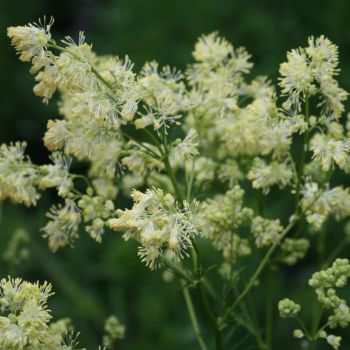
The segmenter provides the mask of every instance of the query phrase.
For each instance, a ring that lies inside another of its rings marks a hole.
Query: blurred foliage
[[[162,64],[169,64],[183,69],[191,59],[191,53],[194,42],[202,34],[217,30],[236,46],[245,46],[252,55],[255,66],[253,74],[264,74],[277,81],[279,63],[283,62],[287,50],[305,44],[308,36],[324,34],[340,47],[340,59],[342,70],[340,81],[344,89],[350,90],[350,33],[349,20],[350,2],[346,0],[293,0],[191,0],[27,0],[12,1],[0,0],[0,74],[2,83],[0,87],[0,142],[26,140],[29,145],[28,150],[34,162],[42,163],[48,160],[41,138],[46,127],[47,118],[56,116],[57,110],[54,102],[44,107],[39,99],[30,93],[34,82],[28,71],[28,67],[18,61],[6,35],[6,27],[30,22],[44,16],[54,16],[56,21],[53,31],[58,36],[69,35],[76,37],[79,30],[85,30],[87,41],[93,43],[96,51],[101,54],[111,53],[122,56],[128,54],[138,70],[146,60],[156,59]],[[104,319],[113,312],[127,325],[126,338],[117,349],[139,350],[171,349],[192,349],[197,345],[187,316],[182,306],[183,302],[177,282],[164,283],[161,272],[151,272],[140,263],[136,256],[136,245],[131,242],[124,243],[116,233],[107,235],[100,246],[87,237],[78,241],[74,249],[66,249],[56,254],[50,253],[38,230],[45,224],[45,211],[53,200],[46,194],[39,208],[14,207],[9,202],[3,205],[0,226],[0,247],[6,247],[15,229],[24,228],[32,235],[29,243],[30,259],[11,267],[4,259],[0,260],[0,277],[10,273],[31,280],[48,280],[53,283],[56,294],[51,304],[57,317],[69,315],[81,333],[81,345],[88,345],[88,349],[96,349],[102,335]],[[298,285],[302,291],[314,267],[311,258],[296,269],[286,268],[284,280],[272,287],[276,300],[285,296],[311,300],[312,291],[307,295],[290,295],[290,286],[298,294]],[[288,335],[288,345],[284,340],[290,329],[290,324],[278,320],[275,331],[278,335],[276,346],[283,345],[286,349],[295,349],[297,343]],[[272,291],[260,291],[258,286],[251,296],[259,307],[261,318],[264,322],[264,296]],[[244,341],[236,348],[247,349],[250,342],[238,328],[235,332],[237,339]],[[339,233],[339,227],[331,223],[329,232]],[[327,236],[327,244],[335,245],[334,238]],[[270,210],[280,211],[271,200]],[[209,249],[203,241],[203,250]]]

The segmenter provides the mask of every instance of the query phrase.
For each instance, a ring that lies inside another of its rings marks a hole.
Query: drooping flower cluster
[[[28,282],[17,279],[8,278],[0,280],[0,350],[74,350],[74,344],[66,344],[65,340],[70,324],[63,320],[55,322],[50,322],[52,318],[51,313],[47,306],[47,300],[53,294],[51,285],[46,283],[41,284]]]
[[[178,259],[188,254],[188,249],[192,247],[191,239],[197,234],[194,224],[194,217],[188,204],[185,200],[181,209],[179,204],[172,195],[166,194],[160,189],[148,190],[144,193],[134,190],[132,193],[134,204],[131,209],[117,210],[118,217],[109,219],[108,223],[111,229],[118,231],[125,231],[124,236],[126,240],[132,238],[139,240],[142,246],[139,249],[139,255],[142,261],[152,269],[156,268],[159,264],[161,255],[166,249],[170,249]]]
[[[39,187],[44,189],[54,187],[58,189],[58,195],[64,198],[70,193],[73,187],[73,181],[69,173],[69,168],[71,160],[63,155],[59,153],[53,153],[51,159],[52,157],[53,164],[44,165],[40,167],[41,177],[39,183]]]
[[[8,36],[12,39],[12,43],[16,49],[19,55],[19,59],[24,62],[31,62],[33,65],[31,72],[36,73],[40,69],[46,64],[47,46],[51,38],[50,30],[53,23],[52,18],[47,25],[44,18],[44,25],[40,21],[38,25],[36,23],[21,27],[8,27]]]
[[[305,212],[307,221],[318,230],[329,216],[333,216],[338,220],[342,219],[350,215],[349,207],[350,203],[350,193],[348,188],[343,188],[342,186],[338,186],[331,189],[321,190],[316,182],[312,182],[310,183],[306,183],[303,190],[302,189],[303,196],[301,200],[301,205]]]
[[[37,189],[39,177],[39,173],[37,168],[24,153],[26,146],[26,142],[17,142],[8,146],[3,143],[0,147],[0,201],[9,198],[15,203],[22,203],[28,206],[35,205],[39,197]]]
[[[47,214],[47,216],[50,220],[42,230],[44,233],[43,237],[48,239],[48,244],[50,249],[55,252],[60,248],[73,243],[76,238],[78,237],[79,233],[78,231],[81,220],[81,215],[74,201],[67,199],[64,206],[53,206]]]
[[[338,165],[341,169],[348,172],[350,169],[349,159],[350,145],[350,140],[337,140],[327,135],[315,134],[310,143],[310,147],[314,154],[314,158],[320,161],[323,171],[328,171],[332,167],[334,163]]]

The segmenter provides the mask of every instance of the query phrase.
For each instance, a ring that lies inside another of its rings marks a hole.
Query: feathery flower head
[[[19,59],[24,62],[32,62],[35,68],[31,71],[34,73],[43,66],[46,62],[46,52],[47,46],[51,38],[50,30],[53,23],[53,17],[47,25],[45,22],[45,17],[44,19],[44,23],[39,22],[39,24],[33,23],[25,26],[9,27],[7,30],[7,34],[11,39],[12,44],[15,48],[19,55]]]
[[[32,163],[29,158],[24,154],[26,146],[26,142],[17,142],[14,144],[6,145],[4,144],[0,145],[0,200],[10,198],[15,203],[22,203],[28,206],[35,205],[39,197],[37,190],[37,187],[39,179],[39,173],[36,167]]]
[[[44,233],[43,237],[48,239],[49,248],[55,252],[60,248],[72,243],[78,236],[78,228],[81,221],[81,215],[75,203],[71,199],[66,199],[63,207],[60,205],[51,207],[49,213],[48,211],[47,216],[50,220],[42,230]]]
[[[73,187],[73,183],[72,179],[69,174],[69,170],[71,159],[58,152],[54,152],[50,157],[54,164],[45,165],[41,166],[40,170],[42,174],[41,179],[40,177],[39,187],[44,189],[47,188],[56,187],[58,190],[58,194],[62,197],[66,197],[70,192]]]
[[[124,238],[128,239],[132,237],[138,239],[142,245],[139,249],[139,255],[142,261],[148,266],[153,269],[159,266],[159,258],[164,249],[169,248],[179,260],[188,254],[187,249],[192,246],[191,239],[197,232],[194,226],[193,210],[185,200],[182,210],[171,194],[165,194],[161,189],[148,189],[145,193],[134,190],[132,193],[134,204],[131,209],[119,210],[117,212],[118,218],[109,219],[108,222],[110,228],[117,231],[125,231]]]

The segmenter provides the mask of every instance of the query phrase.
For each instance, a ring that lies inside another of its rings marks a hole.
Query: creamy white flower
[[[334,161],[342,170],[348,170],[350,165],[349,162],[350,140],[339,140],[331,139],[325,135],[317,133],[312,139],[310,143],[310,148],[314,153],[314,158],[321,162],[323,171],[328,171],[331,167]]]
[[[272,185],[277,185],[282,188],[289,184],[292,179],[293,175],[293,169],[286,163],[281,163],[276,161],[272,161],[269,165],[263,159],[259,158],[255,158],[252,167],[248,173],[247,178],[252,181],[252,187],[258,189],[262,189],[264,193],[268,193]]]

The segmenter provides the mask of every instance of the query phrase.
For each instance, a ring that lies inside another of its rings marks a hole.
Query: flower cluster
[[[309,280],[309,284],[316,292],[318,302],[320,303],[323,310],[331,311],[331,313],[328,317],[326,324],[318,330],[316,328],[316,332],[312,337],[309,332],[305,333],[299,329],[298,329],[293,332],[293,336],[297,338],[302,338],[307,337],[309,341],[315,342],[319,339],[325,339],[330,346],[336,350],[339,348],[342,338],[333,334],[328,333],[327,328],[334,329],[338,327],[345,328],[349,326],[350,322],[350,309],[345,300],[338,296],[336,288],[337,289],[345,287],[350,276],[350,264],[348,259],[343,259],[337,258],[330,267],[324,270],[314,273]],[[297,304],[289,299],[285,299],[280,301],[278,306],[281,318],[296,317],[301,309],[300,305]]]
[[[335,288],[341,288],[345,286],[350,275],[350,264],[348,259],[337,259],[330,268],[315,273],[309,281],[309,285],[314,288],[317,295],[318,300],[324,308],[333,310],[333,314],[328,319],[329,328],[335,328],[338,326],[345,328],[350,324],[350,310],[345,301],[338,296]]]
[[[117,339],[123,339],[125,334],[125,327],[119,320],[116,316],[112,315],[106,319],[104,329],[106,333],[103,337],[103,344],[106,349],[113,349],[113,345]]]
[[[110,228],[117,231],[125,231],[124,236],[125,239],[134,238],[140,241],[139,255],[142,261],[152,269],[156,268],[159,264],[160,257],[165,249],[170,249],[177,258],[182,258],[188,254],[187,250],[193,246],[191,240],[197,232],[194,225],[194,218],[188,203],[184,200],[182,209],[172,195],[166,194],[160,189],[148,190],[144,193],[134,190],[132,193],[134,204],[131,209],[117,210],[118,217],[109,219],[108,222]]]
[[[252,220],[251,230],[254,237],[256,246],[259,248],[273,244],[278,240],[283,230],[283,228],[279,220],[273,220],[265,219],[261,216],[257,216]]]
[[[304,258],[307,252],[310,247],[310,241],[304,238],[296,239],[291,238],[287,238],[282,242],[281,247],[282,254],[281,257],[281,261],[286,264],[289,265],[294,265],[300,260]]]
[[[289,317],[294,318],[297,316],[301,309],[301,306],[293,301],[287,298],[282,300],[278,303],[278,309],[281,317],[283,318],[287,318]]]
[[[322,97],[320,105],[324,107],[324,112],[332,114],[337,119],[344,110],[343,102],[347,97],[347,93],[339,87],[337,81],[333,78],[339,73],[338,62],[338,47],[323,36],[317,38],[310,37],[308,41],[308,47],[291,50],[287,56],[288,61],[280,65],[280,75],[281,73],[280,85],[282,88],[282,93],[289,96],[284,106],[288,109],[293,108],[296,113],[300,111],[301,101],[307,96],[312,96],[320,93]]]
[[[79,233],[78,231],[81,220],[81,215],[74,201],[67,199],[64,206],[53,206],[47,214],[47,216],[50,220],[42,230],[44,233],[43,237],[48,239],[48,243],[49,247],[52,251],[56,251],[60,248],[72,243],[77,238]]]
[[[41,175],[39,183],[39,187],[44,189],[53,187],[58,189],[58,195],[64,198],[70,193],[73,187],[73,182],[72,178],[69,173],[69,167],[71,162],[70,158],[67,157],[57,152],[52,154],[51,158],[53,162],[53,164],[44,165],[40,167]]]
[[[47,300],[53,294],[51,285],[46,283],[41,284],[28,282],[17,279],[8,278],[0,280],[0,349],[17,350],[74,350],[74,344],[66,344],[64,340],[69,330],[69,323],[63,320],[55,322],[50,322],[52,318],[50,311],[47,306]]]
[[[221,272],[233,278],[250,270],[239,267],[241,257],[265,255],[231,308],[225,309],[222,317],[215,310],[209,314],[219,334],[234,309],[248,293],[272,258],[275,264],[293,265],[303,259],[311,245],[306,233],[320,230],[330,217],[340,220],[350,217],[350,190],[333,177],[334,171],[350,173],[350,114],[345,128],[341,119],[347,94],[338,84],[338,48],[325,37],[310,37],[306,47],[291,50],[280,67],[279,87],[275,88],[266,77],[246,78],[252,67],[249,53],[243,48],[237,48],[216,33],[201,36],[195,45],[193,53],[194,62],[183,73],[168,66],[160,67],[157,62],[147,62],[137,74],[129,57],[97,56],[80,32],[77,42],[68,37],[58,43],[51,36],[52,21],[42,24],[8,28],[8,34],[21,60],[31,64],[36,83],[33,91],[47,103],[55,93],[59,93],[59,117],[48,121],[44,139],[45,146],[52,154],[50,164],[34,165],[24,153],[26,143],[0,145],[0,200],[8,199],[28,206],[37,204],[40,190],[55,188],[63,204],[53,205],[47,215],[50,221],[42,229],[52,251],[74,243],[81,227],[99,243],[108,228],[122,232],[125,240],[132,238],[140,243],[138,255],[149,268],[156,269],[163,261],[169,270],[168,279],[176,272],[194,287],[215,296],[205,274],[195,240],[206,238],[222,256]],[[326,333],[326,328],[345,327],[350,323],[350,312],[345,300],[338,296],[336,289],[344,286],[350,273],[348,260],[337,259],[331,268],[315,273],[310,281],[323,308],[332,311],[324,328],[311,335],[303,328],[294,330],[294,337],[311,340],[324,339],[336,350],[339,346],[341,337]],[[106,323],[104,346],[111,348],[115,340],[123,336],[124,329],[113,316]],[[6,315],[4,339],[12,346],[14,324],[21,328],[19,309]],[[278,305],[281,316],[299,319],[300,305],[285,298]],[[281,203],[290,203],[281,218],[269,219],[272,209],[263,207],[273,202],[273,210]],[[238,294],[243,279],[227,287],[229,297]],[[23,349],[33,341],[31,332],[17,338]],[[131,195],[132,207],[121,208],[119,198]],[[82,162],[87,174],[74,174],[70,170]],[[193,272],[189,268],[186,259],[193,252]],[[20,290],[25,283],[12,281],[6,282]],[[43,325],[51,319],[43,306]],[[305,219],[302,231],[294,229]],[[299,236],[286,237],[295,230]],[[258,339],[259,347],[269,347]],[[280,105],[281,94],[286,100]],[[185,294],[187,304],[191,295]],[[323,237],[320,233],[320,252]]]
[[[224,257],[227,261],[232,263],[236,261],[238,257],[243,257],[251,254],[251,248],[249,242],[248,237],[244,238],[239,234],[239,230],[242,225],[249,223],[253,215],[253,211],[250,209],[243,206],[244,190],[237,186],[236,186],[224,195],[220,195],[208,201],[203,208],[202,229],[201,231],[204,236],[212,240],[214,247],[218,250],[222,252]]]
[[[318,184],[315,182],[306,183],[302,191],[303,195],[301,202],[301,207],[305,210],[307,221],[315,227],[318,230],[329,216],[333,216],[338,220],[348,217],[350,214],[349,208],[350,202],[350,193],[348,188],[343,188],[342,186],[338,186],[331,189],[320,189]]]
[[[293,172],[292,168],[285,163],[281,163],[273,160],[270,164],[266,164],[264,160],[260,158],[255,158],[253,165],[247,175],[248,179],[252,181],[252,187],[258,189],[262,189],[266,193],[268,193],[271,186],[277,185],[281,188],[283,188],[290,183],[293,177]]]
[[[2,255],[3,259],[11,265],[17,265],[21,262],[28,259],[30,255],[30,251],[28,247],[28,243],[30,242],[30,236],[28,232],[24,229],[18,229],[14,231],[14,232],[9,242]]]
[[[37,168],[24,153],[26,146],[26,142],[17,142],[8,146],[4,144],[0,146],[0,200],[4,200],[6,198],[10,198],[15,203],[22,203],[28,206],[35,205],[39,197],[37,189],[39,177],[39,172]]]
[[[89,225],[85,225],[85,228],[88,234],[99,243],[101,242],[104,231],[105,224],[107,219],[112,216],[114,209],[114,203],[110,200],[106,200],[101,196],[94,196],[92,188],[88,188],[88,194],[82,196],[78,203],[79,208],[82,210],[82,215],[85,223],[90,223]]]

